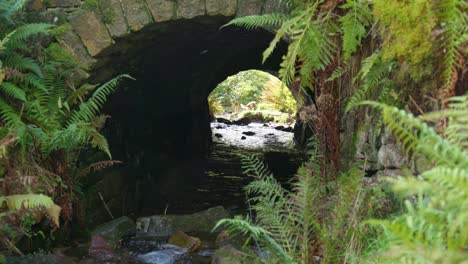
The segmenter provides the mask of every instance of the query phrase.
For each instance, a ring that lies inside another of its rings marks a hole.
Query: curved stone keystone
[[[205,15],[205,4],[203,0],[178,0],[177,13],[177,18],[181,18],[190,19],[199,16]]]
[[[238,4],[237,17],[247,16],[252,15],[258,15],[262,13],[263,6],[264,4],[264,0],[239,0]]]
[[[152,18],[146,6],[146,2],[143,0],[121,0],[122,2],[123,10],[127,20],[128,25],[132,31],[138,31],[144,27],[144,26],[153,23]]]
[[[161,22],[176,19],[176,1],[174,0],[146,0],[148,7],[150,10],[152,15],[155,22]]]
[[[120,0],[99,0],[99,5],[101,9],[102,16],[108,16],[107,20],[110,21],[105,21],[108,29],[112,37],[116,38],[124,36],[129,33],[129,29],[121,6]]]
[[[222,1],[218,0],[206,0],[206,9],[207,15],[214,16],[218,15],[227,16],[235,16],[237,9],[237,0],[226,0]]]

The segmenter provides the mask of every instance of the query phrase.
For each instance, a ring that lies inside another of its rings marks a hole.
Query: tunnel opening
[[[199,17],[189,20],[180,20],[154,24],[119,40],[102,54],[92,79],[99,82],[121,73],[128,73],[137,80],[124,82],[116,93],[110,97],[104,111],[110,116],[104,128],[114,159],[122,161],[123,165],[105,172],[104,178],[114,191],[105,192],[104,199],[111,210],[117,214],[141,216],[162,213],[189,213],[219,205],[241,210],[244,206],[239,204],[239,199],[243,200],[242,188],[248,181],[242,178],[238,153],[229,148],[219,147],[213,139],[208,101],[208,97],[215,87],[229,76],[244,70],[255,69],[276,73],[287,48],[287,43],[280,43],[271,57],[262,65],[262,51],[267,47],[273,36],[271,32],[262,30],[250,31],[234,27],[219,29],[230,19],[226,17]],[[275,161],[272,170],[276,167],[287,178],[294,173],[298,164],[297,160],[280,165],[278,161],[285,158],[283,153],[262,153],[266,160]]]

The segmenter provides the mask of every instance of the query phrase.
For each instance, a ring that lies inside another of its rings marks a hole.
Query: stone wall
[[[74,55],[82,67],[82,71],[77,73],[76,81],[80,82],[90,77],[89,73],[97,65],[108,56],[111,56],[111,48],[117,39],[125,37],[134,32],[139,31],[152,24],[175,20],[185,20],[203,16],[213,16],[236,17],[275,12],[286,12],[286,7],[273,0],[88,0],[84,1],[78,0],[30,0],[28,7],[28,13],[31,21],[53,23],[59,25],[66,24],[59,42]],[[94,2],[98,5],[89,4]]]

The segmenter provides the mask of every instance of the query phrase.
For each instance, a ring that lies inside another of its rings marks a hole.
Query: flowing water
[[[287,129],[270,124],[253,123],[246,125],[238,125],[213,122],[212,127],[213,143],[209,153],[202,157],[184,160],[155,173],[152,162],[146,162],[141,171],[148,174],[148,179],[145,183],[146,188],[143,208],[138,216],[147,216],[157,214],[190,214],[216,206],[222,206],[227,209],[233,214],[248,214],[248,207],[243,189],[253,178],[244,175],[241,162],[241,155],[256,155],[263,159],[277,179],[282,183],[286,185],[296,171],[303,159],[303,155],[294,148],[293,141],[293,132],[282,131]],[[123,263],[194,264],[211,263],[211,259],[216,249],[215,242],[216,234],[199,232],[187,234],[200,238],[202,242],[200,250],[194,253],[188,253],[186,249],[167,244],[167,237],[152,237],[138,236],[129,238],[123,241],[120,249],[110,250],[104,249],[98,257],[111,257],[106,261],[96,259],[88,250],[90,246],[89,242],[81,244],[62,250],[60,254],[72,259],[77,263],[83,264],[94,263]],[[151,173],[159,177],[152,177]],[[40,259],[33,256],[36,261]],[[30,263],[26,261],[17,263]]]
[[[163,186],[159,197],[159,207],[164,206],[166,211],[171,214],[186,213],[192,213],[212,207],[222,205],[234,214],[246,214],[248,207],[243,189],[253,178],[244,175],[241,162],[241,155],[256,155],[263,159],[278,180],[285,184],[291,179],[304,157],[296,150],[293,143],[293,133],[279,130],[283,127],[277,127],[273,124],[252,123],[247,125],[238,125],[213,122],[211,126],[213,133],[213,144],[208,155],[203,158],[184,162],[170,174],[174,177],[168,182],[174,182],[175,175],[182,173],[186,178],[183,184],[176,184],[175,188],[168,183],[158,182],[159,186]],[[215,251],[214,238],[212,234],[195,233],[190,235],[197,236],[203,240],[201,250],[196,253],[189,254],[183,249],[166,244],[164,240],[136,237],[126,241],[126,247],[133,260],[137,263],[210,263],[211,257]],[[152,204],[158,203],[155,199]]]

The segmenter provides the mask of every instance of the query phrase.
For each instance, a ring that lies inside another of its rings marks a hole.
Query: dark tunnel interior
[[[110,116],[104,128],[114,159],[123,161],[124,165],[119,168],[125,190],[121,190],[122,196],[114,202],[110,202],[110,206],[127,214],[131,212],[138,214],[161,212],[165,203],[154,193],[169,193],[183,182],[187,184],[198,179],[189,175],[197,175],[196,171],[204,153],[209,150],[211,141],[210,118],[207,97],[215,87],[229,76],[248,69],[257,69],[276,72],[287,47],[286,43],[281,43],[270,58],[262,65],[262,53],[274,36],[271,32],[260,30],[247,30],[236,27],[220,28],[230,20],[225,17],[200,17],[190,20],[182,20],[156,24],[117,41],[104,55],[92,79],[98,81],[126,72],[137,80],[125,81],[110,98],[103,111]]]

